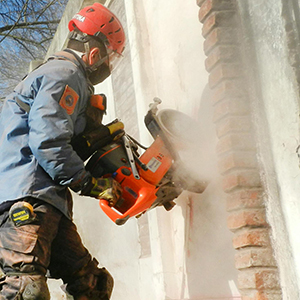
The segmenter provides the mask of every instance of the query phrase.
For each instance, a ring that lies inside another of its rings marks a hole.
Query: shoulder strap
[[[49,57],[47,61],[55,59],[62,60],[67,60],[71,62],[77,67],[86,75],[86,71],[82,62],[80,62],[75,53],[68,49],[64,49],[66,50],[60,51]]]

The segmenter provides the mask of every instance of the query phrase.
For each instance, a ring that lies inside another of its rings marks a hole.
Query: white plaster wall
[[[190,150],[187,161],[191,170],[199,176],[212,179],[208,189],[201,195],[184,192],[177,202],[177,206],[169,213],[162,208],[158,208],[148,213],[150,245],[151,256],[141,257],[142,250],[137,219],[131,219],[122,227],[113,224],[100,209],[96,200],[74,195],[74,219],[84,243],[91,252],[114,276],[115,284],[112,300],[123,299],[141,300],[188,299],[238,299],[239,295],[236,288],[236,271],[234,267],[234,252],[231,241],[232,236],[226,225],[226,211],[220,179],[217,168],[214,150],[216,138],[211,116],[211,109],[208,92],[203,93],[208,81],[208,75],[204,68],[203,38],[201,34],[202,25],[198,20],[199,8],[194,1],[164,0],[164,1],[137,0],[129,1],[125,0],[126,14],[128,26],[128,41],[131,51],[134,87],[137,101],[140,141],[148,146],[152,140],[143,123],[143,119],[153,98],[158,96],[164,101],[159,107],[176,109],[187,114],[200,123],[202,130],[195,139],[195,147]],[[110,79],[96,87],[96,92],[105,93],[112,102],[113,94]],[[108,113],[103,123],[111,121],[116,117],[113,105],[109,105]],[[56,285],[51,282],[54,299],[59,299],[54,290]]]
[[[262,175],[267,189],[266,200],[268,212],[268,218],[271,225],[276,256],[280,271],[284,299],[299,299],[300,259],[300,240],[299,236],[300,226],[300,204],[299,200],[300,190],[300,178],[299,161],[295,150],[299,144],[299,103],[298,92],[296,88],[294,75],[288,60],[287,44],[282,15],[282,1],[267,0],[249,0],[240,2],[244,14],[243,19],[251,27],[247,33],[252,35],[255,48],[251,50],[255,51],[258,64],[258,68],[252,71],[258,80],[261,87],[260,95],[254,95],[253,102],[256,114],[255,118],[259,138],[260,158],[264,168]]]
[[[208,75],[204,68],[203,39],[201,35],[201,25],[198,19],[198,13],[199,7],[192,1],[183,4],[179,1],[145,1],[125,1],[126,5],[127,20],[129,28],[128,37],[131,49],[133,73],[138,106],[139,122],[142,142],[147,141],[149,136],[143,124],[143,118],[153,97],[157,96],[161,98],[163,102],[159,107],[176,109],[187,114],[203,125],[203,130],[195,139],[194,149],[190,149],[188,163],[192,171],[197,171],[197,176],[212,179],[211,185],[203,195],[199,196],[189,193],[184,193],[177,201],[177,206],[170,212],[166,212],[162,207],[148,213],[151,242],[152,258],[146,260],[152,262],[155,299],[221,299],[240,296],[235,287],[236,272],[234,268],[233,250],[231,244],[231,235],[226,225],[226,212],[225,203],[219,202],[223,196],[214,155],[215,133],[210,117],[212,117],[209,105],[203,95],[208,79]],[[141,292],[141,299],[152,299],[148,293]],[[145,282],[142,274],[146,273],[141,270],[141,281]],[[218,261],[227,260],[221,266]],[[205,164],[204,160],[211,163]]]

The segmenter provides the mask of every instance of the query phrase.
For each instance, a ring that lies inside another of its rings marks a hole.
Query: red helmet
[[[91,6],[88,6],[79,11],[70,21],[68,27],[71,32],[77,27],[80,31],[88,35],[95,36],[101,39],[105,43],[106,47],[112,51],[121,55],[124,49],[125,40],[125,36],[123,28],[120,22],[116,16],[109,10],[104,6],[99,3],[95,3]]]

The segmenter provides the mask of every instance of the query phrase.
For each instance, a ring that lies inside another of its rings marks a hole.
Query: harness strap
[[[65,49],[62,51],[56,52],[55,54],[49,57],[47,61],[55,59],[62,60],[67,60],[71,62],[78,68],[86,75],[86,70],[83,64],[77,59],[76,54],[69,49]]]
[[[67,60],[73,63],[76,67],[80,67],[79,63],[75,57],[74,54],[71,53],[66,51],[61,51],[54,54],[54,55],[49,57],[47,61],[52,60],[56,60],[54,59],[61,60]]]

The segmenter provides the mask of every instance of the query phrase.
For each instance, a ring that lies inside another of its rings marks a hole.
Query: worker
[[[62,279],[65,291],[77,300],[98,299],[110,299],[113,286],[113,279],[109,272],[96,261],[83,244],[72,219],[72,197],[69,189],[83,196],[106,199],[112,205],[118,200],[122,192],[120,185],[113,178],[93,178],[91,174],[85,170],[83,159],[77,154],[72,145],[72,140],[83,132],[90,123],[94,126],[97,121],[100,125],[105,108],[104,97],[95,95],[93,86],[105,80],[115,68],[116,61],[121,58],[125,42],[125,36],[123,28],[117,17],[103,5],[96,3],[79,11],[70,21],[68,27],[70,32],[65,49],[55,54],[44,63],[26,76],[6,98],[0,119],[0,299],[39,300],[46,300],[50,299],[46,278]],[[108,128],[111,135],[123,127],[118,121]],[[81,201],[91,201],[87,197]]]

